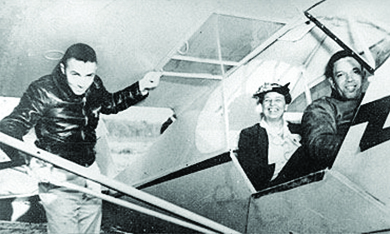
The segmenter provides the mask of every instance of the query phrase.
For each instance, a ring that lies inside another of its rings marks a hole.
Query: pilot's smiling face
[[[362,67],[354,58],[350,57],[346,57],[341,59],[340,59],[334,63],[333,73],[334,81],[331,80],[332,86],[343,96],[348,99],[356,99],[361,97],[362,93],[362,86],[363,74]]]

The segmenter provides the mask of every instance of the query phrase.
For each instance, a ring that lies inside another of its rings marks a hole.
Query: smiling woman
[[[289,123],[284,119],[284,113],[287,108],[287,104],[291,103],[291,96],[288,87],[289,83],[283,86],[276,83],[266,83],[259,88],[259,90],[252,96],[257,99],[257,104],[262,106],[262,111],[260,114],[260,122],[250,127],[243,129],[240,134],[238,144],[237,158],[240,164],[247,175],[253,186],[257,191],[270,186],[290,157],[300,145],[299,129],[295,124]]]

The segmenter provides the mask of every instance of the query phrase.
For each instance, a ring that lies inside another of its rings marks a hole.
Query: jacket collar
[[[360,102],[362,99],[364,95],[364,93],[361,95],[362,96],[356,99],[348,99],[343,96],[338,92],[334,89],[332,87],[331,97],[340,101],[356,101]]]
[[[81,95],[77,95],[73,93],[67,82],[66,76],[61,72],[60,67],[58,64],[54,70],[53,70],[52,74],[53,80],[55,84],[59,90],[60,91],[60,95],[66,100],[73,101],[77,100],[81,100],[85,95],[86,94]]]

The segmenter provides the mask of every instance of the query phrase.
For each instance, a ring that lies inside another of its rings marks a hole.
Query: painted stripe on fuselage
[[[146,183],[136,187],[138,188],[136,189],[142,189],[156,185],[167,181],[175,179],[194,173],[207,169],[220,165],[221,165],[230,161],[231,161],[230,152],[226,152],[221,154],[205,160],[201,162],[195,164],[184,168],[166,175]]]

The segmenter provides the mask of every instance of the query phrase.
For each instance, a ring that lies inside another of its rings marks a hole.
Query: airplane
[[[265,80],[275,80],[282,83],[291,82],[293,101],[288,110],[288,118],[299,123],[301,112],[311,101],[328,93],[329,88],[323,75],[323,67],[332,53],[340,49],[340,45],[327,35],[301,12],[298,18],[285,23],[219,14],[211,14],[205,22],[176,47],[155,67],[164,73],[160,87],[141,106],[169,107],[175,113],[176,119],[142,157],[115,177],[115,181],[122,182],[147,193],[179,206],[236,231],[246,233],[325,233],[332,232],[375,233],[389,231],[388,196],[386,170],[388,166],[385,153],[389,146],[388,119],[389,112],[386,75],[390,67],[388,60],[389,52],[389,30],[382,24],[363,19],[344,18],[322,10],[327,7],[335,10],[335,1],[325,1],[310,10],[322,23],[363,57],[375,70],[359,110],[339,152],[335,163],[331,169],[317,172],[284,184],[260,191],[256,191],[237,161],[235,151],[239,130],[259,120],[250,96]],[[112,214],[113,217],[127,217],[124,213]],[[126,226],[127,218],[119,224]],[[133,200],[125,195],[122,200]],[[158,225],[145,222],[145,226]]]

